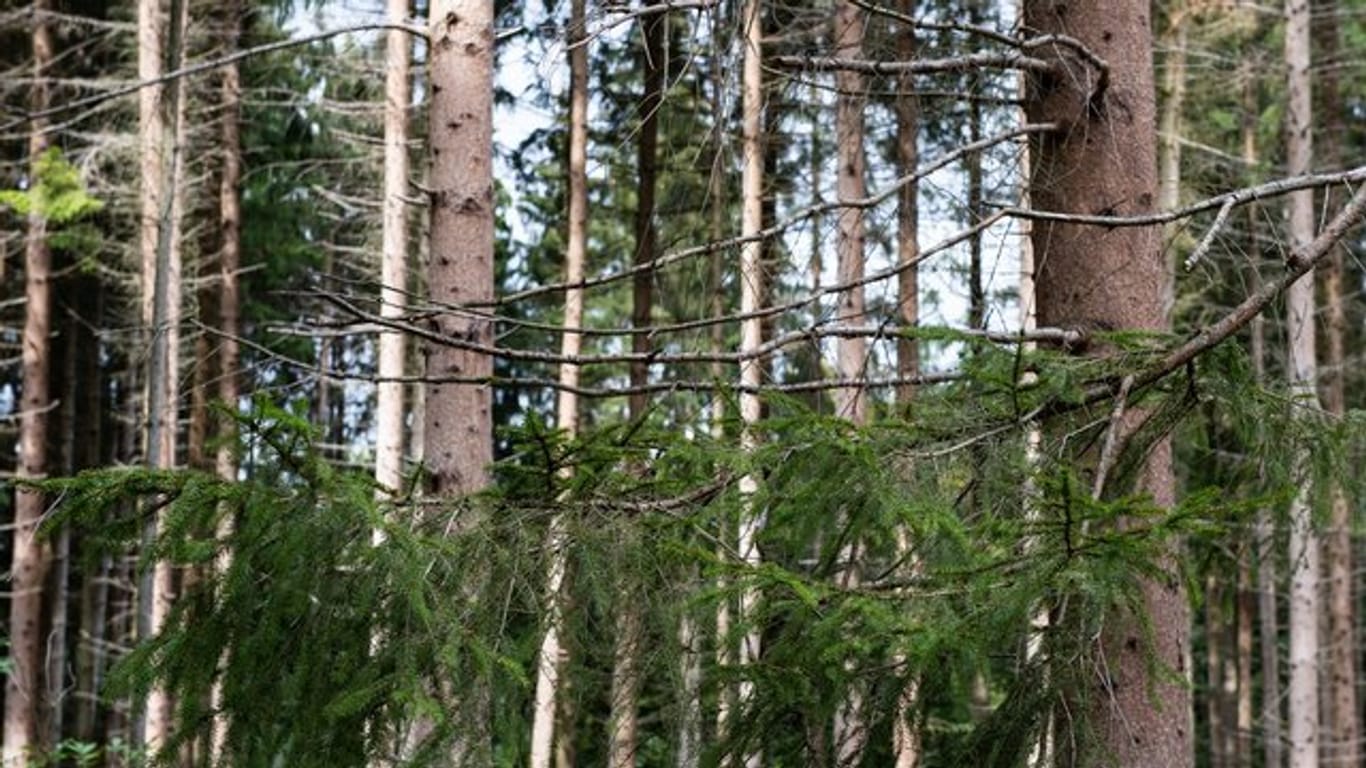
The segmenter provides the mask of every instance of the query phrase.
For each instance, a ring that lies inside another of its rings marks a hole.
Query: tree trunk
[[[31,752],[40,750],[39,716],[43,702],[43,641],[42,630],[43,588],[50,560],[49,545],[35,534],[45,508],[43,494],[21,486],[16,490],[10,606],[8,629],[12,668],[6,678],[3,739],[0,749],[0,765],[23,765]],[[51,258],[43,212],[36,207],[28,214],[25,244],[25,319],[21,353],[23,382],[21,395],[18,476],[22,478],[43,478],[47,468],[47,437],[50,402],[49,384],[51,305]],[[49,95],[47,77],[54,55],[52,35],[45,14],[51,10],[48,0],[35,0],[32,39],[34,84],[30,92],[30,105],[37,112],[48,107]],[[39,161],[47,146],[44,120],[33,121],[28,144],[30,175],[36,180]]]
[[[762,19],[759,0],[746,0],[742,10],[742,188],[740,274],[741,290],[741,311],[746,317],[741,323],[740,351],[743,355],[758,349],[762,342],[762,320],[750,316],[762,307],[762,244],[758,239],[763,220],[764,163],[762,141],[763,90],[762,67]],[[758,598],[757,590],[746,588],[741,593],[736,618],[739,625],[748,627],[741,638],[737,662],[742,670],[736,698],[734,721],[728,725],[728,736],[738,737],[737,723],[743,722],[753,698],[753,685],[743,668],[757,662],[760,653],[761,632],[751,624]],[[762,382],[762,361],[748,356],[740,363],[740,383],[741,449],[748,452],[757,449],[756,425],[761,415],[761,403],[757,388]],[[758,538],[762,517],[754,508],[752,498],[757,491],[759,478],[749,473],[739,481],[741,504],[736,550],[746,566],[756,568],[759,564]],[[756,768],[761,764],[762,756],[753,740],[747,740],[740,763],[747,768]],[[735,752],[727,750],[727,764],[731,764]]]
[[[1058,122],[1061,131],[1037,139],[1031,148],[1034,171],[1030,193],[1036,208],[1080,214],[1111,205],[1118,216],[1151,212],[1158,193],[1151,33],[1146,0],[1081,0],[1069,3],[1029,0],[1024,5],[1024,27],[1040,35],[1067,33],[1109,63],[1108,87],[1092,65],[1061,49],[1048,53],[1063,72],[1052,78],[1032,78],[1025,105],[1030,122]],[[1177,768],[1194,764],[1189,691],[1159,668],[1186,675],[1189,643],[1189,613],[1183,580],[1171,573],[1142,580],[1143,618],[1119,610],[1107,620],[1097,649],[1107,659],[1109,676],[1095,682],[1086,712],[1097,743],[1079,746],[1082,765],[1107,761],[1121,768],[1161,765]],[[1037,222],[1034,228],[1039,322],[1045,326],[1163,330],[1169,326],[1162,302],[1166,269],[1157,228],[1102,229],[1059,222]],[[1163,507],[1175,503],[1170,444],[1163,440],[1153,447],[1139,478],[1139,487]],[[1130,433],[1145,414],[1131,408],[1119,429]],[[1154,630],[1149,644],[1145,618]]]
[[[658,115],[662,105],[665,70],[665,39],[669,17],[667,13],[653,13],[642,19],[644,38],[642,61],[644,72],[644,88],[640,103],[641,124],[637,144],[637,206],[635,214],[635,245],[634,264],[639,267],[653,262],[656,250],[655,199],[657,176]],[[609,726],[609,767],[628,768],[635,765],[638,742],[638,703],[640,682],[643,626],[638,588],[625,576],[618,592],[619,605],[611,687]],[[654,272],[647,268],[633,275],[632,324],[635,329],[648,328],[652,323]],[[642,390],[628,396],[629,418],[636,421],[646,418],[648,395]],[[643,359],[630,364],[629,382],[634,389],[647,384],[649,366]],[[637,332],[632,337],[632,351],[637,354],[648,353],[650,346],[650,337]]]
[[[239,376],[240,358],[240,291],[238,275],[241,262],[240,223],[240,187],[242,172],[240,125],[241,119],[241,95],[240,72],[237,64],[229,64],[221,72],[221,158],[219,201],[219,227],[220,231],[218,317],[220,336],[218,357],[219,367],[217,398],[227,407],[237,411],[240,394]],[[215,458],[215,472],[224,480],[236,480],[238,473],[236,446],[237,429],[234,421],[225,418],[219,429],[219,444]],[[215,764],[224,760],[229,719],[225,711],[221,686],[216,681],[210,694],[214,719],[210,726],[209,754]],[[237,50],[244,18],[242,0],[225,0],[224,49],[229,52]],[[226,515],[219,520],[215,538],[225,543],[233,532],[233,520]],[[224,544],[214,568],[219,574],[225,573],[230,564],[231,552]]]
[[[568,661],[568,651],[562,638],[565,606],[564,583],[568,562],[568,540],[563,519],[557,514],[550,522],[547,543],[549,559],[546,588],[547,617],[545,631],[538,656],[529,768],[550,768],[562,682]],[[582,281],[585,273],[588,228],[587,163],[588,62],[585,0],[572,0],[569,27],[570,98],[568,156],[568,222],[565,281],[571,285]],[[564,361],[559,367],[559,383],[565,387],[557,393],[557,426],[571,440],[578,432],[578,395],[571,389],[579,385],[580,370],[578,365]],[[560,354],[569,359],[581,353],[584,299],[582,287],[566,290]],[[567,467],[560,471],[566,477],[572,470]]]
[[[837,198],[842,205],[866,197],[863,112],[865,103],[863,76],[856,72],[841,70],[836,73],[837,104],[836,108]],[[846,692],[835,713],[833,738],[837,767],[848,768],[861,762],[868,738],[867,716],[862,687],[855,682]],[[864,225],[862,208],[842,206],[837,213],[837,276],[841,284],[861,279],[864,273]],[[862,10],[852,2],[842,0],[836,4],[833,31],[834,56],[844,59],[862,59],[865,17]],[[867,355],[867,340],[860,336],[839,337],[836,344],[838,373],[841,380],[852,381],[862,377]],[[840,292],[838,299],[837,318],[839,323],[852,327],[861,326],[865,319],[865,288],[861,285]],[[835,401],[838,415],[859,426],[865,422],[865,393],[862,387],[842,387],[836,390]],[[846,589],[858,585],[861,555],[857,541],[846,545],[840,553],[836,579]]]
[[[406,197],[408,193],[408,112],[410,97],[411,40],[408,34],[399,30],[387,32],[384,125],[384,158],[380,316],[397,320],[404,315],[406,303],[408,234]],[[406,341],[404,334],[390,329],[379,333],[375,477],[381,493],[396,492],[401,484],[404,453],[404,386],[401,380],[405,369]],[[409,14],[409,0],[387,0],[387,14],[391,23],[404,23]]]
[[[1327,763],[1355,767],[1361,763],[1360,729],[1356,692],[1357,674],[1351,509],[1351,502],[1341,484],[1331,488],[1330,514],[1324,541],[1324,553],[1327,624],[1327,743],[1323,746]],[[1325,139],[1319,167],[1335,171],[1341,164],[1341,147],[1347,136],[1343,100],[1338,79],[1340,21],[1337,0],[1316,0],[1311,5],[1316,20],[1311,31],[1319,62],[1317,69],[1320,124],[1324,126]],[[1327,310],[1325,320],[1326,383],[1323,389],[1325,410],[1338,418],[1346,414],[1345,353],[1346,317],[1343,292],[1345,269],[1343,244],[1335,245],[1323,276],[1323,292]],[[1333,187],[1324,189],[1324,210],[1333,210],[1334,200]]]
[[[1270,511],[1264,506],[1258,510],[1252,537],[1255,545],[1257,603],[1261,682],[1260,724],[1263,747],[1263,765],[1267,768],[1281,768],[1283,761],[1279,640],[1278,609],[1274,526]],[[1256,142],[1257,122],[1260,111],[1255,63],[1249,61],[1244,74],[1241,157],[1251,179],[1260,162]],[[1254,203],[1247,206],[1246,247],[1250,262],[1247,269],[1249,290],[1255,292],[1261,289],[1260,265],[1261,251],[1258,236],[1261,213],[1260,207]],[[1265,317],[1259,314],[1250,324],[1249,354],[1255,380],[1260,383],[1265,382]]]
[[[1308,456],[1299,454],[1295,459],[1296,473],[1306,477],[1290,508],[1290,612],[1289,755],[1291,768],[1317,768],[1321,746],[1318,692],[1320,546],[1313,525],[1312,499],[1307,484]],[[1287,173],[1292,176],[1306,174],[1312,169],[1312,122],[1310,66],[1310,12],[1308,0],[1286,0],[1285,56],[1288,98],[1286,132]],[[1311,271],[1291,285],[1286,293],[1287,372],[1292,391],[1305,405],[1317,405],[1314,275]],[[1303,190],[1289,194],[1289,236],[1291,248],[1300,248],[1312,241],[1315,231],[1313,190]]]
[[[1158,209],[1165,211],[1174,210],[1180,204],[1182,146],[1180,142],[1186,85],[1187,9],[1184,0],[1171,3],[1167,11],[1169,18],[1160,48],[1167,51],[1164,62],[1158,133],[1159,178]],[[1167,281],[1164,286],[1163,304],[1169,316],[1175,303],[1175,259],[1178,251],[1169,243],[1166,250],[1169,255]],[[1178,221],[1167,227],[1167,236],[1170,240],[1183,225]]]
[[[902,334],[897,343],[897,375],[901,381],[896,392],[898,411],[906,418],[910,418],[916,387],[908,381],[919,374],[919,339],[903,334],[914,332],[919,323],[918,279],[919,275],[918,216],[919,211],[918,184],[906,184],[899,191],[897,201],[897,258],[901,268],[898,278],[898,311]],[[896,119],[896,175],[901,178],[915,172],[918,166],[919,106],[915,93],[915,77],[907,72],[898,78],[894,108]],[[895,768],[914,768],[919,763],[922,741],[918,719],[919,680],[910,675],[898,696],[893,724],[893,755]],[[894,33],[898,61],[913,61],[916,55],[915,27],[901,23]],[[897,11],[907,17],[915,17],[917,0],[898,0]],[[903,554],[913,546],[906,532],[900,532],[898,539]],[[898,666],[904,666],[904,657],[898,657]]]
[[[155,198],[153,273],[145,277],[143,289],[152,288],[149,324],[152,334],[148,381],[148,425],[146,458],[149,468],[168,469],[176,464],[178,402],[179,398],[178,363],[181,286],[179,224],[183,198],[178,192],[180,151],[185,129],[181,79],[162,86],[156,102],[157,120],[139,127],[145,131],[160,129],[160,137],[154,140],[159,177],[144,177],[144,200]],[[145,571],[140,584],[139,637],[145,640],[159,633],[170,613],[175,587],[173,567],[165,561],[159,561]],[[187,16],[184,0],[171,0],[169,17],[163,28],[158,8],[147,30],[139,18],[140,68],[144,42],[166,30],[168,44],[163,51],[158,40],[155,53],[165,57],[154,64],[161,72],[179,68],[183,55]],[[153,755],[169,740],[174,720],[173,704],[166,689],[156,686],[147,694],[141,742]],[[154,540],[159,532],[160,514],[149,515],[144,531],[144,546]]]
[[[492,124],[494,19],[493,0],[436,0],[430,4],[429,117],[431,212],[428,287],[432,301],[457,307],[486,304],[494,298],[494,208]],[[486,381],[492,374],[492,359],[483,353],[429,343],[426,358],[427,392],[424,454],[430,477],[429,494],[438,498],[470,494],[487,487],[492,459],[492,396]],[[455,766],[492,764],[488,717],[489,693],[485,684],[461,692],[455,714],[458,735],[450,756]],[[483,345],[493,345],[493,323],[463,314],[446,313],[434,318],[435,331],[444,336],[464,339]]]

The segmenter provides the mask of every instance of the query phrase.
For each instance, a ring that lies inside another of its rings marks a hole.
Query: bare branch
[[[6,132],[22,126],[29,122],[96,106],[108,101],[135,93],[139,90],[210,71],[256,56],[296,47],[308,45],[335,37],[358,32],[397,30],[425,40],[429,37],[425,29],[405,24],[379,22],[348,26],[320,32],[312,35],[269,43],[238,51],[231,54],[167,72],[157,77],[136,82],[114,90],[70,101],[42,110],[25,113],[22,117],[0,126],[0,132]]]

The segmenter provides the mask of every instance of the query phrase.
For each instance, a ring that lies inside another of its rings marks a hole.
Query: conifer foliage
[[[1359,284],[1366,167],[1342,167],[1366,138],[1352,121],[1366,7],[1353,0],[1287,2],[1283,19],[1261,7],[1196,0],[743,0],[290,4],[15,0],[1,9],[0,106],[1,273],[13,301],[0,303],[0,399],[13,407],[12,495],[4,498],[4,766],[702,766],[1282,767],[1356,760],[1359,590],[1350,574],[1363,488]],[[1290,77],[1267,65],[1283,43]],[[1314,313],[1315,274],[1322,275],[1325,313]]]

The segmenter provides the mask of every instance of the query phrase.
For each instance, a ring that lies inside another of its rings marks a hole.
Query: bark
[[[563,593],[567,566],[568,539],[563,519],[557,515],[550,522],[547,546],[550,561],[546,583],[547,626],[537,659],[537,672],[529,765],[533,768],[550,768],[553,756],[553,743],[562,681],[568,662],[568,651],[562,639],[566,597]],[[585,0],[572,0],[569,28],[570,99],[568,157],[568,223],[565,282],[573,285],[582,280],[585,270],[588,225],[586,161],[587,149],[588,67]],[[566,386],[557,393],[557,427],[572,439],[578,432],[578,398],[573,389],[579,384],[580,370],[576,364],[565,362],[559,368],[559,382]],[[582,288],[572,288],[566,291],[560,353],[568,359],[580,354],[583,335],[567,329],[582,327],[584,300]],[[561,474],[566,475],[572,470],[565,468]]]
[[[1318,691],[1320,546],[1313,525],[1312,498],[1304,481],[1290,508],[1290,554],[1289,763],[1292,768],[1317,768],[1321,743]],[[1312,100],[1310,74],[1310,24],[1308,0],[1286,0],[1285,56],[1288,98],[1286,132],[1287,174],[1307,174],[1312,168]],[[1312,270],[1292,284],[1286,292],[1287,371],[1291,390],[1303,403],[1316,405],[1316,351],[1314,275]],[[1313,239],[1315,231],[1313,191],[1305,190],[1289,195],[1289,236],[1291,248],[1301,248]],[[1295,458],[1297,475],[1307,472],[1308,456],[1302,453]]]
[[[16,488],[8,631],[12,669],[7,676],[5,691],[3,741],[0,745],[0,766],[23,765],[28,755],[42,748],[38,724],[43,703],[43,641],[42,630],[43,588],[50,560],[49,545],[35,534],[44,511],[44,495],[23,486]],[[19,460],[16,472],[19,478],[42,478],[47,471],[47,438],[50,403],[51,257],[42,210],[34,210],[29,213],[25,238],[25,317],[21,355],[23,384],[20,402]],[[49,94],[47,78],[54,54],[52,33],[43,14],[50,10],[48,0],[34,0],[35,22],[31,35],[34,83],[29,95],[32,109],[39,112],[48,106]],[[28,146],[31,177],[35,178],[39,159],[47,147],[44,120],[33,121]]]
[[[1224,768],[1229,765],[1228,756],[1224,749],[1225,735],[1228,728],[1224,717],[1223,680],[1222,676],[1225,639],[1225,622],[1222,607],[1222,585],[1214,573],[1207,575],[1205,591],[1206,647],[1206,669],[1207,679],[1206,694],[1207,720],[1209,729],[1210,763],[1211,768]]]
[[[1159,183],[1158,210],[1173,210],[1180,205],[1182,147],[1180,136],[1183,126],[1182,116],[1186,90],[1186,60],[1188,11],[1184,0],[1177,0],[1168,10],[1169,20],[1158,49],[1166,50],[1162,82],[1161,109],[1158,131]],[[1175,303],[1175,267],[1178,250],[1168,243],[1168,280],[1164,288],[1164,305],[1169,315]],[[1180,229],[1182,224],[1174,223],[1166,229],[1169,241]]]
[[[218,360],[219,368],[217,398],[227,407],[236,410],[240,396],[240,289],[238,275],[241,263],[240,222],[240,187],[242,172],[240,127],[241,117],[241,95],[240,72],[237,63],[223,68],[221,79],[221,159],[218,222],[220,231],[218,316],[219,340]],[[226,418],[220,426],[219,445],[215,457],[215,471],[221,479],[236,480],[238,473],[235,422]],[[210,726],[209,753],[215,764],[223,760],[229,719],[224,709],[221,686],[215,683],[210,694],[214,719]],[[225,0],[224,46],[227,51],[235,51],[238,47],[244,15],[242,0]],[[232,518],[225,515],[219,520],[216,538],[223,543],[232,535]],[[214,567],[218,573],[225,573],[230,565],[231,551],[224,546]]]
[[[382,317],[398,320],[404,315],[406,302],[408,233],[406,196],[408,192],[408,110],[410,98],[411,38],[399,29],[387,33],[384,126],[384,157],[380,313]],[[396,491],[401,486],[404,438],[403,383],[397,380],[404,375],[406,344],[403,333],[390,330],[379,333],[378,370],[380,381],[377,386],[375,479],[382,492]],[[391,23],[403,23],[409,15],[409,0],[387,0],[387,13]]]
[[[162,87],[156,106],[160,118],[141,130],[160,129],[161,135],[155,146],[160,155],[158,178],[144,178],[145,195],[156,199],[154,271],[144,282],[144,289],[151,287],[151,351],[147,384],[148,398],[147,466],[166,470],[176,465],[179,382],[179,328],[181,300],[181,254],[179,239],[183,197],[180,188],[180,151],[186,131],[182,80],[175,80]],[[146,638],[159,634],[169,615],[175,596],[175,574],[171,564],[160,560],[144,573],[140,584],[139,637]],[[168,741],[174,722],[174,704],[165,688],[154,687],[146,697],[141,743],[153,754]],[[172,0],[164,28],[167,46],[158,52],[166,57],[157,64],[166,72],[181,66],[188,13],[182,0]],[[144,545],[154,539],[160,530],[160,514],[149,515],[144,532]],[[140,47],[143,40],[140,18]]]
[[[866,197],[863,112],[865,104],[863,76],[857,72],[842,70],[836,72],[836,107],[837,199],[842,203]],[[861,761],[869,736],[862,687],[855,682],[846,692],[835,713],[833,739],[837,767],[855,766]],[[837,273],[839,282],[858,281],[864,274],[864,225],[862,207],[839,208],[837,216]],[[833,30],[833,44],[836,57],[842,59],[863,59],[864,14],[858,6],[845,0],[836,3]],[[868,356],[866,338],[861,337],[840,337],[836,343],[838,375],[844,379],[860,379]],[[837,389],[835,397],[837,414],[857,425],[865,423],[866,394],[861,386]],[[839,293],[837,315],[840,324],[862,326],[865,313],[865,290],[860,286]],[[836,579],[846,588],[856,587],[859,580],[859,543],[853,542],[844,547],[839,556],[840,564]]]
[[[1093,66],[1058,48],[1048,53],[1064,71],[1056,78],[1033,76],[1025,102],[1029,122],[1059,122],[1063,129],[1034,141],[1031,160],[1035,165],[1030,193],[1036,208],[1079,213],[1110,207],[1122,215],[1152,212],[1158,192],[1151,31],[1146,0],[1080,0],[1068,3],[1028,0],[1024,5],[1024,26],[1038,34],[1069,34],[1110,64],[1108,83]],[[1159,765],[1177,767],[1194,765],[1189,690],[1168,676],[1188,674],[1189,614],[1183,581],[1171,570],[1178,553],[1172,551],[1161,575],[1145,577],[1140,586],[1145,617],[1130,615],[1119,607],[1107,621],[1095,651],[1104,654],[1109,674],[1103,679],[1089,679],[1086,715],[1093,743],[1078,743],[1080,765],[1104,762],[1124,768]],[[1034,226],[1039,323],[1048,326],[1165,330],[1169,325],[1162,299],[1167,272],[1157,228],[1103,229],[1047,220]],[[1158,505],[1169,506],[1175,501],[1170,446],[1165,440],[1154,446],[1138,479],[1140,488]],[[1144,417],[1141,409],[1130,409],[1119,428],[1126,434]],[[1151,644],[1144,629],[1144,617],[1152,624]]]
[[[903,329],[916,329],[919,321],[918,280],[918,221],[919,205],[917,184],[906,184],[899,191],[897,201],[897,259],[903,268],[898,277],[899,319]],[[909,73],[899,75],[895,102],[897,175],[903,177],[915,172],[918,166],[919,106],[915,93],[915,76]],[[893,723],[893,756],[895,768],[915,768],[920,759],[922,740],[917,712],[919,705],[919,680],[911,673],[898,696]],[[919,375],[919,347],[917,338],[903,336],[897,342],[897,375],[905,381]],[[898,61],[912,61],[916,56],[915,28],[908,24],[901,24],[894,34]],[[896,394],[899,411],[909,419],[916,388],[910,383],[898,386]],[[915,17],[917,0],[899,0],[895,9],[906,17]],[[898,536],[899,549],[904,553],[913,546],[906,531]],[[904,656],[897,656],[898,667],[905,664]]]
[[[1269,509],[1258,509],[1253,535],[1256,561],[1256,578],[1259,648],[1261,667],[1261,696],[1259,717],[1263,754],[1263,765],[1269,768],[1281,768],[1283,761],[1280,667],[1278,613],[1278,589],[1274,545],[1274,527]],[[1257,118],[1260,110],[1254,64],[1249,63],[1244,73],[1241,157],[1250,176],[1260,163],[1256,140]],[[1251,292],[1261,291],[1259,228],[1261,213],[1259,205],[1252,204],[1247,207],[1246,251],[1249,255],[1248,282]],[[1250,322],[1249,354],[1256,382],[1265,382],[1265,318],[1260,314]]]
[[[76,302],[79,313],[76,381],[87,382],[77,393],[76,419],[73,426],[77,468],[97,467],[107,459],[103,450],[106,412],[105,401],[106,384],[101,363],[101,344],[92,329],[104,327],[103,307],[104,299],[103,286],[97,278],[81,278]],[[79,611],[80,633],[76,651],[75,721],[73,734],[79,741],[94,741],[96,734],[99,704],[96,693],[100,690],[97,673],[106,635],[107,599],[110,558],[103,554],[89,570],[83,568]]]
[[[743,53],[742,78],[742,189],[741,236],[745,239],[740,255],[741,311],[747,314],[757,311],[762,303],[762,245],[756,238],[763,225],[763,203],[764,163],[762,141],[763,90],[762,67],[762,24],[759,0],[746,0],[742,11]],[[757,539],[762,517],[753,507],[752,497],[758,491],[758,477],[748,473],[740,481],[741,506],[736,550],[747,567],[759,566]],[[758,595],[751,587],[741,592],[736,618],[739,625],[747,628],[741,638],[736,662],[742,669],[758,661],[761,637],[758,628],[751,626]],[[740,394],[741,451],[753,451],[757,446],[756,425],[761,415],[761,402],[755,389],[746,389]],[[762,321],[756,317],[747,317],[741,324],[740,352],[755,350],[762,342]],[[733,717],[742,722],[753,697],[753,684],[741,672]],[[741,386],[754,387],[761,383],[761,361],[749,357],[740,364]],[[741,757],[741,764],[748,768],[757,768],[763,760],[760,751],[748,741]],[[738,735],[735,721],[727,724],[728,734],[733,738]],[[726,764],[733,764],[734,751],[728,751]]]
[[[437,0],[430,5],[429,113],[430,173],[430,255],[427,285],[432,301],[456,307],[492,301],[494,283],[494,193],[492,169],[492,122],[494,21],[493,0]],[[432,498],[455,497],[479,491],[488,485],[492,450],[492,397],[486,384],[428,383],[424,451]],[[454,714],[459,732],[451,754],[454,765],[491,765],[487,686],[476,685],[460,691]],[[485,354],[444,345],[427,344],[426,373],[433,377],[458,376],[491,377],[493,360]],[[465,315],[446,313],[433,318],[435,332],[488,345],[493,344],[493,323]]]
[[[641,21],[644,33],[642,57],[644,88],[640,103],[641,122],[637,142],[637,206],[635,214],[635,244],[634,265],[639,266],[653,263],[656,253],[655,198],[657,183],[659,115],[662,104],[666,66],[665,39],[670,15],[666,12],[650,14]],[[638,742],[638,703],[640,682],[643,626],[638,589],[624,580],[618,595],[619,606],[610,699],[609,730],[609,767],[626,768],[635,765]],[[648,328],[652,322],[654,273],[648,268],[635,273],[632,283],[632,326],[637,329]],[[649,395],[639,390],[628,397],[629,418],[638,422],[646,417]],[[648,382],[649,363],[642,359],[630,363],[629,378],[631,387],[641,387]],[[639,354],[648,353],[652,342],[646,334],[633,334],[632,351]]]
[[[1327,615],[1326,735],[1325,758],[1330,764],[1354,766],[1361,764],[1360,728],[1356,693],[1357,671],[1353,574],[1351,503],[1343,486],[1335,485],[1330,491],[1330,513],[1324,538],[1325,604]],[[1337,67],[1340,50],[1338,4],[1337,0],[1315,0],[1312,4],[1316,21],[1312,28],[1313,45],[1317,50],[1318,123],[1325,127],[1320,166],[1333,170],[1341,166],[1341,147],[1346,135],[1346,123]],[[1346,414],[1345,354],[1346,316],[1344,304],[1344,244],[1335,245],[1323,275],[1323,294],[1326,305],[1324,406],[1330,415],[1340,417]],[[1324,211],[1336,204],[1332,187],[1324,190]]]

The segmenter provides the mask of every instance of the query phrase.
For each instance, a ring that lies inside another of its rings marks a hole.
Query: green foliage
[[[104,202],[89,194],[78,169],[67,160],[59,148],[51,147],[38,156],[34,164],[34,176],[26,189],[0,189],[0,206],[7,206],[20,216],[38,215],[52,227],[47,234],[51,247],[76,250],[88,247],[99,240],[98,232],[91,227],[81,226],[80,221],[104,209]]]

